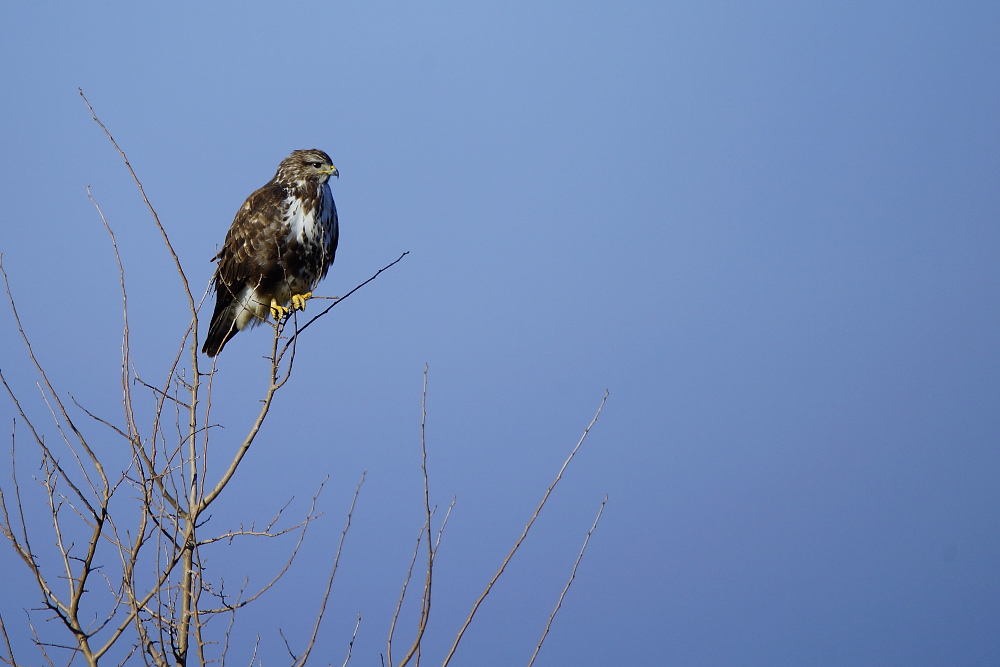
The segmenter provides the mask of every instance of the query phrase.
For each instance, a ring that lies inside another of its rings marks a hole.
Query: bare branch
[[[194,525],[198,512],[197,466],[194,441],[198,431],[197,405],[200,378],[198,352],[198,307],[194,300],[186,274],[163,226],[142,185],[125,154],[107,128],[99,119],[83,92],[80,88],[79,93],[90,111],[93,119],[102,129],[122,158],[158,228],[172,258],[177,272],[181,279],[191,314],[191,322],[188,330],[191,334],[191,363],[192,377],[189,389],[191,397],[189,413],[187,442],[190,450],[188,461],[189,472],[186,497],[188,510],[186,515],[185,546],[183,553],[182,618],[178,630],[175,654],[182,663],[186,660],[192,617],[192,590],[190,586],[194,580],[192,547],[187,545],[194,543]]]
[[[54,593],[45,578],[30,543],[24,516],[24,507],[17,478],[14,439],[15,434],[12,430],[11,465],[11,476],[14,488],[15,499],[21,531],[20,540],[16,535],[13,528],[2,492],[0,492],[0,506],[4,515],[3,534],[10,541],[16,552],[32,573],[43,597],[46,607],[54,612],[60,619],[65,621],[65,615],[68,608]]]
[[[235,537],[242,536],[269,537],[278,537],[293,531],[301,527],[306,523],[322,516],[322,512],[313,513],[315,502],[326,481],[325,479],[318,492],[313,498],[313,508],[303,521],[275,532],[271,531],[294,500],[294,496],[280,508],[273,519],[261,530],[257,530],[255,522],[251,524],[249,529],[244,528],[241,523],[238,529],[228,531],[210,538],[200,540],[197,545],[202,546],[221,541],[228,540],[230,544]]]
[[[128,158],[80,89],[79,93],[94,120],[120,155],[169,253],[181,281],[191,317],[162,385],[156,387],[142,380],[132,358],[129,302],[123,260],[114,231],[88,185],[87,194],[107,231],[118,270],[122,314],[120,375],[123,418],[103,418],[87,409],[70,394],[68,399],[87,416],[112,430],[101,439],[118,444],[117,435],[128,441],[130,450],[98,448],[99,457],[72,418],[35,353],[19,315],[8,277],[0,261],[0,270],[14,320],[38,378],[38,386],[62,443],[48,440],[29,418],[2,373],[0,379],[37,446],[41,461],[36,478],[52,532],[44,553],[33,551],[43,526],[28,531],[25,516],[32,517],[22,498],[12,431],[11,474],[14,486],[0,489],[0,531],[30,570],[41,593],[44,621],[62,624],[70,637],[60,644],[42,640],[29,613],[27,623],[45,664],[55,667],[53,659],[96,667],[101,659],[114,659],[121,666],[141,660],[150,667],[205,667],[213,661],[224,667],[233,625],[230,621],[219,658],[206,628],[217,614],[229,613],[234,621],[236,609],[257,599],[289,571],[312,521],[319,517],[317,493],[305,518],[289,528],[280,527],[284,506],[262,530],[252,522],[207,538],[200,535],[211,516],[206,511],[226,488],[261,429],[277,391],[287,383],[295,363],[298,336],[330,310],[402,260],[407,251],[300,325],[295,312],[275,323],[270,358],[270,377],[259,412],[229,461],[209,468],[210,415],[215,362],[207,373],[200,372],[198,333],[200,308],[212,290],[208,288],[197,303],[178,254]],[[285,565],[262,589],[246,597],[244,586],[234,600],[223,580],[209,581],[201,547],[239,537],[278,537],[294,531],[299,535]],[[421,642],[430,615],[433,565],[454,501],[433,539],[425,434],[427,374],[425,366],[421,429],[422,465],[426,522],[417,541],[416,559],[424,536],[427,540],[427,567],[417,638],[402,664],[420,658]],[[315,647],[365,476],[356,487],[307,645],[298,656],[289,649],[293,667],[304,667]],[[0,627],[6,649],[0,648],[0,664],[18,667],[2,616]],[[343,666],[349,663],[361,621],[359,613]],[[152,398],[151,433],[139,406]],[[104,466],[118,465],[120,452],[127,457],[109,478]],[[203,602],[210,598],[222,600],[218,610]],[[65,461],[64,443],[78,466]],[[191,366],[181,362],[189,349]],[[138,389],[136,383],[151,390],[152,396]],[[115,495],[123,484],[131,492]],[[258,638],[250,665],[257,660]],[[416,560],[406,575],[408,584]],[[68,650],[66,656],[49,648]]]
[[[258,634],[255,642],[253,652],[248,667],[253,667],[253,664],[256,658],[257,652],[259,646],[260,638]]]
[[[104,471],[103,466],[89,446],[83,436],[76,427],[51,384],[44,370],[35,356],[27,335],[22,326],[11,291],[7,275],[2,265],[2,255],[0,255],[0,275],[2,275],[11,310],[18,330],[27,349],[28,355],[60,411],[62,418],[70,428],[81,444],[101,478],[104,485],[104,493],[108,492],[108,483]]]
[[[402,586],[401,591],[391,623],[387,643],[387,654],[389,667],[393,667],[392,656],[392,643],[394,635],[394,630],[398,619],[408,586],[412,576],[412,571],[419,552],[420,545],[424,535],[425,526],[422,525],[415,543],[413,554]]]
[[[360,613],[358,613],[358,619],[350,641],[347,655],[343,663],[342,662],[342,667],[346,667],[350,660],[354,644],[362,618]]]
[[[336,306],[366,285],[374,280],[382,273],[401,261],[410,252],[405,250],[397,259],[380,269],[372,276],[352,289],[341,297],[339,297],[329,306],[306,322],[302,327],[296,329],[290,340],[285,344],[284,349],[288,348],[302,332],[314,322],[325,315]]]
[[[144,381],[137,376],[133,376],[133,379],[160,396],[161,395],[166,399],[173,401],[185,409],[190,409],[190,406],[156,387]]]
[[[502,563],[500,567],[481,595],[476,601],[467,619],[459,631],[454,642],[441,667],[447,667],[457,648],[464,634],[471,623],[479,607],[491,591],[493,587],[526,537],[530,529],[537,518],[553,490],[560,480],[564,472],[586,438],[589,432],[600,416],[609,394],[607,390],[594,417],[584,431],[578,442],[564,462],[554,480],[549,486],[531,518],[526,525],[521,535]]]
[[[35,645],[39,647],[40,651],[49,667],[56,667],[48,655],[47,651],[45,649],[46,644],[41,641],[35,628],[30,619],[30,615],[25,612],[28,617],[28,623]]]
[[[139,648],[139,644],[133,644],[131,648],[125,657],[119,662],[118,667],[123,667],[131,658],[134,654]]]
[[[225,667],[232,630],[235,623],[236,612],[234,608],[230,615],[230,620],[224,635],[222,650],[219,660],[219,667]]]
[[[11,643],[5,626],[3,620],[2,614],[0,614],[0,633],[2,633],[7,652],[7,659],[0,656],[0,660],[14,667],[16,667],[17,664],[13,654]],[[349,660],[350,653],[349,651],[348,658]],[[359,615],[359,623],[360,621],[360,613]],[[352,639],[352,646],[353,644],[353,637]]]
[[[427,381],[429,366],[426,362],[423,374],[423,381],[421,405],[421,464],[423,479],[426,520],[427,562],[424,591],[422,596],[417,635],[410,649],[401,662],[399,667],[404,667],[415,654],[418,662],[421,643],[430,615],[433,567],[436,547],[432,544],[431,529],[432,512],[429,499],[429,484],[427,468],[426,431],[426,407]],[[391,651],[389,656],[391,664]],[[441,528],[443,532],[444,523]]]
[[[608,495],[605,495],[593,524],[587,533],[583,544],[575,561],[569,578],[560,594],[556,605],[549,617],[541,637],[528,663],[527,667],[532,666],[544,642],[551,627],[553,621],[561,606],[566,594],[575,578],[578,566],[581,561],[592,534],[596,528],[601,517],[608,499]]]
[[[270,358],[272,362],[271,381],[265,396],[262,400],[262,406],[253,425],[231,461],[228,468],[211,491],[205,494],[195,513],[203,512],[227,485],[253,442],[268,413],[276,392],[286,382],[291,370],[291,362],[283,378],[279,379],[279,363],[286,351],[292,349],[294,354],[294,343],[307,326],[324,315],[338,303],[377,278],[380,274],[400,261],[409,252],[404,252],[400,257],[378,271],[374,275],[357,286],[336,302],[316,316],[295,332],[279,351],[278,344],[284,325],[283,321],[276,326]]]
[[[327,480],[325,479],[312,500],[312,504],[309,512],[304,520],[298,524],[302,528],[297,541],[289,557],[280,571],[264,586],[251,596],[242,600],[234,606],[223,609],[215,609],[203,610],[202,613],[207,615],[220,613],[244,606],[256,600],[281,579],[291,566],[303,542],[308,526],[318,516],[315,510],[317,501],[324,487]]]
[[[278,628],[279,635],[282,639],[287,652],[292,660],[295,665],[298,660],[298,656],[296,656],[292,650],[290,645],[281,628]]]
[[[293,663],[293,667],[304,667],[313,649],[329,598],[336,572],[338,568],[343,545],[351,525],[352,517],[361,488],[365,480],[367,471],[364,471],[355,491],[347,516],[347,520],[339,541],[335,557],[326,588],[310,639],[305,650],[298,660]],[[351,642],[353,646],[353,637]]]
[[[75,398],[72,393],[68,393],[69,397],[73,401],[74,405],[94,420],[103,425],[111,429],[120,436],[127,441],[131,440],[130,436],[113,424],[106,420],[92,413],[78,402]]]
[[[123,332],[122,345],[122,363],[121,380],[123,395],[123,407],[128,425],[130,438],[134,438],[137,434],[132,406],[131,393],[131,387],[128,376],[131,365],[130,356],[130,331],[128,319],[128,301],[125,280],[124,269],[114,233],[99,205],[92,195],[88,185],[87,190],[88,197],[95,207],[110,237],[119,272],[119,278],[122,300]]]
[[[445,528],[448,522],[451,513],[457,501],[457,496],[454,495],[443,520],[439,528],[434,548],[435,555],[437,553],[443,534]]]
[[[95,497],[100,497],[100,493],[91,478],[82,459],[65,433],[62,427],[58,417],[47,396],[43,388],[36,382],[38,388],[42,399],[49,411],[56,428],[80,469],[83,476]],[[75,488],[73,481],[60,469],[60,471],[68,483]],[[51,455],[51,451],[46,446],[42,449]],[[90,510],[93,513],[89,503],[87,503]],[[82,494],[77,493],[83,498]]]
[[[251,446],[269,411],[275,393],[279,387],[273,381],[268,389],[261,408],[256,419],[249,432],[235,454],[228,468],[211,491],[205,494],[195,510],[196,513],[200,513],[206,509],[224,489],[231,479],[243,458]]]
[[[78,88],[79,93],[91,113],[93,119],[102,129],[116,150],[121,156],[129,172],[137,186],[144,202],[152,215],[157,226],[174,261],[176,270],[181,277],[186,296],[188,297],[189,305],[193,317],[197,319],[197,309],[187,279],[177,255],[156,212],[145,193],[144,188],[134,171],[125,153],[119,146],[105,125],[100,121],[81,88]]]

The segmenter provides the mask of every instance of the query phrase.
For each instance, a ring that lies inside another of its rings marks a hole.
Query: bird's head
[[[326,152],[317,149],[295,150],[280,163],[277,175],[277,179],[290,185],[294,184],[301,186],[309,182],[326,183],[331,176],[339,178],[339,173]]]

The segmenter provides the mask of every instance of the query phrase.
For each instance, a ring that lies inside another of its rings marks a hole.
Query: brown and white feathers
[[[272,305],[287,306],[293,297],[307,296],[326,274],[334,259],[338,241],[338,222],[336,208],[328,182],[330,176],[340,176],[328,155],[320,149],[295,150],[281,162],[275,175],[267,184],[250,195],[237,213],[220,252],[213,258],[219,262],[213,280],[216,302],[209,330],[202,351],[210,357],[215,357],[236,333],[267,319],[272,312]]]

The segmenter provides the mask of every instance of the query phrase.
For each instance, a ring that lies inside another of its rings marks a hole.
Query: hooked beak
[[[335,166],[331,165],[329,169],[322,170],[318,173],[321,173],[333,176],[339,179],[339,172]]]

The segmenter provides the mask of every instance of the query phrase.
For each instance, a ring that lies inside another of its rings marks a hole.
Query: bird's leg
[[[308,292],[303,294],[297,295],[293,295],[291,298],[291,306],[292,310],[305,310],[307,300],[312,297],[312,292]]]
[[[278,322],[288,314],[289,308],[280,305],[274,298],[271,299],[270,310],[271,314],[275,321]]]

